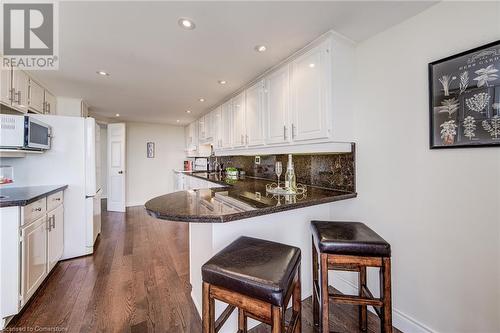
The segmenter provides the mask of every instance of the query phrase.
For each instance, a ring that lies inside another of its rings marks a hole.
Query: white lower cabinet
[[[22,282],[21,291],[21,304],[24,305],[30,298],[48,274],[47,238],[47,218],[44,214],[44,216],[33,222],[27,226],[21,229],[21,239],[22,245],[21,256],[22,266],[21,278]]]
[[[48,251],[47,255],[48,259],[48,271],[52,270],[62,256],[64,248],[64,210],[62,205],[59,205],[58,207],[51,211],[47,213],[48,234]]]

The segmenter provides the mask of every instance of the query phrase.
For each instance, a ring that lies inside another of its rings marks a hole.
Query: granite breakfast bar
[[[311,243],[309,221],[313,219],[319,220],[323,219],[328,220],[330,212],[329,203],[356,197],[356,192],[343,191],[311,186],[307,186],[307,191],[304,195],[282,196],[274,196],[266,193],[266,186],[271,180],[252,177],[243,177],[236,180],[226,178],[218,173],[188,173],[189,177],[205,180],[208,188],[180,191],[153,198],[145,204],[148,213],[157,218],[171,221],[190,222],[190,282],[192,286],[192,298],[201,316],[202,285],[201,266],[216,253],[240,236],[247,236],[275,241],[299,247],[302,252],[302,299],[309,297],[312,293],[312,281],[309,267],[311,267]],[[237,314],[233,314],[220,332],[235,332],[237,328]],[[224,309],[223,304],[217,304],[217,315]],[[249,321],[249,328],[258,323]]]

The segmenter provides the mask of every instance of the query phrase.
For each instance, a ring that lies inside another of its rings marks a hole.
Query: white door
[[[0,67],[0,102],[7,105],[10,105],[12,100],[11,89],[12,71],[10,67],[6,68],[4,68]],[[1,56],[0,58],[0,62],[2,60]]]
[[[15,89],[14,100],[13,106],[17,109],[23,112],[27,112],[28,106],[28,99],[29,81],[29,77],[25,72],[21,70],[15,69],[13,72],[12,78],[13,88]]]
[[[233,147],[242,147],[246,145],[246,138],[245,115],[245,93],[243,92],[238,95],[232,99],[233,117]]]
[[[292,102],[291,106],[292,120],[292,139],[296,141],[328,138],[330,126],[330,118],[328,113],[331,112],[330,93],[331,95],[331,66],[329,41],[326,41],[317,47],[309,51],[294,61],[291,66],[291,90]]]
[[[264,118],[263,99],[263,81],[261,81],[246,90],[246,108],[245,112],[246,134],[246,144],[249,146],[256,146],[264,143],[264,133],[263,122]]]
[[[45,91],[45,113],[48,114],[55,115],[56,113],[56,106],[57,108],[56,101],[56,97],[49,92],[47,91]]]
[[[40,113],[44,113],[45,109],[44,104],[44,88],[36,82],[31,79],[29,79],[29,107],[32,111]]]
[[[233,130],[232,125],[232,105],[231,101],[228,101],[222,105],[221,110],[221,148],[230,148],[232,144],[232,135]]]
[[[282,68],[270,74],[266,79],[265,90],[266,114],[266,143],[273,144],[290,142],[289,117],[289,66],[287,65]]]
[[[108,193],[107,210],[110,211],[125,212],[125,190],[126,154],[125,156],[126,131],[124,123],[108,124]]]
[[[64,210],[63,205],[59,205],[59,206],[47,214],[48,222],[48,271],[52,270],[52,269],[60,259],[62,257],[64,246]]]
[[[48,225],[45,213],[44,216],[22,229],[22,256],[22,303],[25,304],[33,294],[44,279],[47,274],[47,231]]]

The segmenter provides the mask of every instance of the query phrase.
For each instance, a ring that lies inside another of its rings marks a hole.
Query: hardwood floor
[[[143,207],[127,208],[127,213],[103,212],[102,230],[94,255],[60,262],[25,309],[8,327],[7,331],[96,332],[128,332],[132,333],[161,332],[175,333],[179,332],[194,333],[201,333],[201,320],[190,297],[189,268],[188,224],[160,221],[148,216]],[[331,322],[333,330],[337,332],[358,332],[356,307],[336,305],[332,308]],[[303,302],[303,333],[315,332],[312,324],[312,311],[310,298]],[[378,332],[378,317],[370,314],[368,332]],[[254,333],[269,332],[264,324],[250,331]]]
[[[40,327],[70,332],[201,332],[201,320],[190,297],[188,241],[188,224],[160,221],[148,216],[143,207],[128,208],[126,213],[103,212],[102,232],[94,255],[70,260],[59,263],[35,297],[22,314],[8,328],[9,330]]]

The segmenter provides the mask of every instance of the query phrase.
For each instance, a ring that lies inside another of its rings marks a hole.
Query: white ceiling
[[[58,71],[40,71],[33,74],[59,96],[80,97],[89,103],[93,112],[106,117],[113,117],[118,112],[123,120],[176,124],[178,118],[184,125],[207,111],[253,78],[328,30],[333,29],[355,41],[364,40],[430,7],[436,2],[345,1],[341,2],[60,2],[60,66]],[[179,17],[193,18],[197,29],[189,31],[181,29],[177,23]],[[254,52],[254,45],[265,44],[269,51],[261,53]],[[108,78],[96,74],[97,69],[111,73]],[[229,83],[222,87],[216,82],[221,78]],[[203,104],[197,100],[201,97],[207,99]],[[194,111],[189,115],[185,113],[186,108]]]

